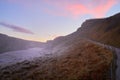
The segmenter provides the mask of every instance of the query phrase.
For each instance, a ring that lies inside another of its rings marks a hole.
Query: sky
[[[28,40],[40,41],[43,42],[45,41],[54,39],[55,37],[68,35],[69,34],[77,30],[86,19],[97,18],[101,18],[111,16],[115,14],[120,12],[120,0],[0,0],[0,33],[6,34],[10,36],[11,36]]]

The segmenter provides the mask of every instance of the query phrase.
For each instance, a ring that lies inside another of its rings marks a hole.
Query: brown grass
[[[44,57],[36,59],[33,61],[25,61],[21,63],[18,63],[14,65],[6,67],[2,69],[0,69],[0,80],[107,80],[104,75],[107,71],[110,65],[112,58],[112,52],[102,47],[87,41],[81,40],[80,42],[76,42],[76,41],[71,44],[67,44],[70,42],[66,42],[66,45],[57,45],[60,47],[68,47],[67,49],[61,52],[55,52],[56,56],[55,55],[49,56]],[[57,50],[59,51],[63,48],[61,48]],[[62,54],[58,56],[57,55],[57,54]]]

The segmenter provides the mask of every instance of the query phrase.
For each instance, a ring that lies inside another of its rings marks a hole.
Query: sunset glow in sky
[[[87,19],[94,18],[98,18],[107,17],[120,12],[120,0],[0,0],[0,33],[6,34],[12,36],[19,38],[30,40],[40,41],[44,41],[48,40],[53,39],[58,36],[63,36],[71,33],[75,31],[80,27],[82,22],[83,22]]]

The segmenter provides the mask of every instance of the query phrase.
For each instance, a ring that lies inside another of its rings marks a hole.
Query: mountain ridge
[[[76,32],[75,31],[74,35],[78,35],[79,37],[83,37],[93,40],[100,42],[104,44],[106,44],[120,48],[120,35],[119,37],[120,31],[120,13],[116,14],[112,16],[106,18],[96,19],[91,19],[87,20],[84,22],[83,23],[80,28],[78,28]]]

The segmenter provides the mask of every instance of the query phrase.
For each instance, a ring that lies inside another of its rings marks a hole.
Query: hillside
[[[26,60],[22,62],[19,62],[13,65],[2,68],[0,68],[0,80],[7,80],[5,79],[14,80],[107,80],[107,73],[110,67],[111,62],[112,58],[112,52],[107,49],[103,47],[86,40],[81,38],[74,38],[70,39],[65,37],[63,38],[67,38],[63,42],[58,38],[57,40],[61,42],[57,44],[55,44],[57,42],[56,40],[52,42],[50,46],[43,49],[40,53],[44,53],[45,55],[38,58],[36,58],[32,61],[28,61]],[[53,44],[53,42],[54,43],[54,47]]]
[[[53,40],[49,41],[46,42],[40,51],[37,49],[38,51],[33,50],[35,49],[29,49],[33,51],[31,51],[27,50],[23,51],[23,55],[26,53],[34,54],[34,52],[37,52],[37,54],[43,54],[45,55],[41,55],[34,59],[30,61],[29,60],[25,60],[21,62],[16,62],[13,64],[0,69],[0,80],[7,80],[5,79],[14,80],[110,80],[111,75],[111,71],[110,70],[112,61],[114,56],[113,57],[113,53],[111,50],[104,47],[100,45],[99,44],[108,44],[116,47],[120,47],[120,39],[119,35],[120,25],[120,14],[116,14],[116,15],[107,18],[99,19],[94,19],[86,20],[79,29],[75,32],[66,36],[62,36],[58,37]],[[100,43],[98,44],[94,41],[98,41]],[[14,52],[10,52],[10,54],[12,55],[13,53]],[[21,51],[18,52],[21,53]]]
[[[22,50],[34,47],[39,47],[43,46],[44,43],[32,41],[29,41],[16,38],[8,36],[4,34],[0,34],[0,53],[11,51]]]
[[[107,18],[99,19],[94,19],[86,20],[82,25],[77,31],[74,35],[76,35],[87,38],[93,40],[103,43],[117,47],[119,47],[120,49],[120,13],[117,14]]]

